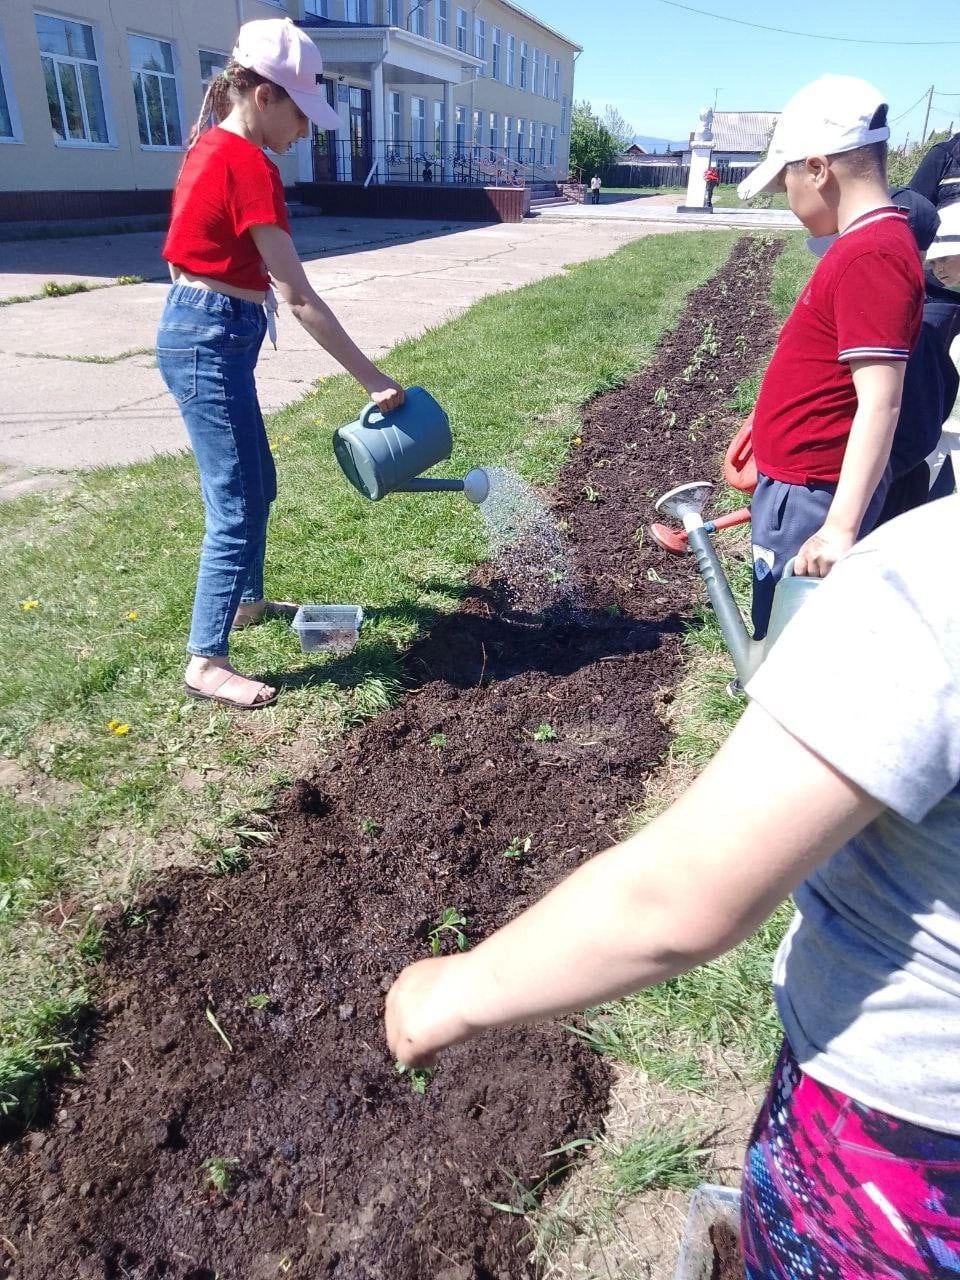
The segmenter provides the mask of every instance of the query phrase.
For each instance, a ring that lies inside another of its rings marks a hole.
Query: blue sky
[[[808,0],[803,4],[772,3],[766,0],[689,0],[695,7],[743,20],[836,37],[887,41],[891,44],[839,43],[756,30],[668,6],[657,0],[521,0],[532,12],[585,46],[576,66],[575,98],[588,99],[599,112],[607,102],[616,105],[638,134],[681,139],[696,125],[699,107],[712,104],[716,89],[718,109],[777,110],[797,88],[825,72],[852,74],[870,80],[888,95],[892,119],[904,115],[893,127],[893,142],[917,138],[923,126],[925,101],[913,106],[932,84],[945,96],[934,96],[929,128],[960,127],[960,3],[956,0],[898,0]],[[927,46],[910,46],[909,41],[937,41]]]

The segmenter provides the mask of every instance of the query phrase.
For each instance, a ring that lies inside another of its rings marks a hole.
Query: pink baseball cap
[[[320,51],[311,39],[288,18],[256,20],[245,23],[240,29],[232,56],[238,65],[251,69],[285,90],[300,110],[319,128],[325,130],[337,129],[340,121],[337,113],[328,103],[322,80],[323,65]]]

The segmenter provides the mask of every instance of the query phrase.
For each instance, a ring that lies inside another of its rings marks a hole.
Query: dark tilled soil
[[[745,1269],[739,1239],[735,1231],[723,1222],[709,1227],[709,1240],[713,1253],[710,1280],[744,1280]]]
[[[229,878],[182,874],[141,905],[142,926],[113,932],[105,961],[99,1026],[81,1075],[62,1087],[51,1122],[0,1151],[0,1275],[10,1279],[271,1280],[282,1275],[368,1280],[512,1280],[531,1273],[523,1220],[489,1203],[521,1203],[517,1187],[539,1185],[571,1157],[545,1154],[600,1128],[607,1098],[607,1067],[559,1024],[497,1034],[451,1052],[422,1096],[394,1071],[380,1029],[384,990],[403,963],[428,954],[428,930],[445,908],[458,908],[471,944],[514,915],[579,862],[611,842],[667,744],[655,700],[675,680],[681,624],[698,592],[692,565],[633,536],[651,517],[651,497],[679,482],[712,474],[734,424],[724,406],[738,380],[760,365],[774,338],[774,319],[763,303],[779,244],[744,239],[721,274],[695,294],[652,365],[625,388],[591,403],[583,414],[583,435],[553,495],[585,596],[581,612],[541,620],[510,611],[495,565],[482,570],[458,614],[443,619],[407,656],[410,692],[402,705],[353,732],[281,800],[275,841],[246,873]],[[204,1164],[220,1159],[227,1194],[212,1189]],[[708,322],[718,345],[691,374]],[[246,1003],[257,992],[270,997],[266,1009]],[[502,856],[516,839],[523,856]],[[556,738],[534,737],[548,723]]]

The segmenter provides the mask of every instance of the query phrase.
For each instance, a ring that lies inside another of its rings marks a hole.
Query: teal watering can
[[[352,485],[367,498],[376,501],[393,492],[462,492],[469,501],[479,505],[488,497],[490,486],[488,473],[480,468],[472,470],[463,479],[423,477],[421,473],[451,456],[453,440],[447,415],[435,399],[421,387],[415,386],[406,390],[404,403],[397,409],[384,414],[371,401],[357,420],[337,429],[333,438],[333,449],[339,465]]]
[[[759,667],[790,621],[820,582],[821,578],[793,575],[794,560],[790,558],[775,591],[767,635],[760,641],[750,639],[720,562],[703,522],[702,511],[714,487],[707,482],[694,482],[671,490],[660,498],[655,505],[657,511],[666,513],[681,521],[688,536],[688,541],[734,664],[740,684],[744,685]]]

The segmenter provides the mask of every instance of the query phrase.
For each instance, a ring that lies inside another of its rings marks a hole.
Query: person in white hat
[[[824,76],[798,92],[782,110],[765,159],[738,187],[743,199],[774,188],[785,190],[791,208],[815,238],[834,237],[785,325],[762,384],[754,418],[752,441],[759,478],[752,505],[754,581],[753,619],[756,638],[765,636],[775,589],[789,558],[796,556],[796,573],[825,576],[839,557],[874,526],[882,508],[889,479],[888,461],[901,401],[905,365],[920,333],[924,294],[923,268],[905,211],[892,205],[886,180],[887,106],[877,89],[856,77]]]
[[[207,91],[174,194],[171,222],[163,250],[174,282],[158,329],[157,362],[165,383],[178,402],[199,469],[206,521],[188,648],[185,691],[190,696],[250,711],[276,702],[276,689],[235,672],[228,657],[230,631],[294,607],[265,600],[263,574],[269,507],[276,495],[276,473],[257,397],[253,372],[265,334],[275,337],[271,280],[305,330],[353,376],[383,411],[400,406],[405,392],[362,353],[309,284],[292,240],[280,172],[265,150],[281,154],[309,133],[311,122],[321,129],[336,129],[339,118],[327,101],[320,50],[289,18],[252,21],[241,27],[231,61]]]
[[[940,207],[940,224],[936,235],[927,252],[928,275],[935,277],[938,288],[935,296],[940,307],[960,314],[960,201],[954,201]],[[939,443],[927,460],[932,476],[930,497],[937,498],[953,491],[960,481],[960,397],[944,427]],[[960,374],[960,318],[953,326],[954,335],[950,348],[950,357]]]

